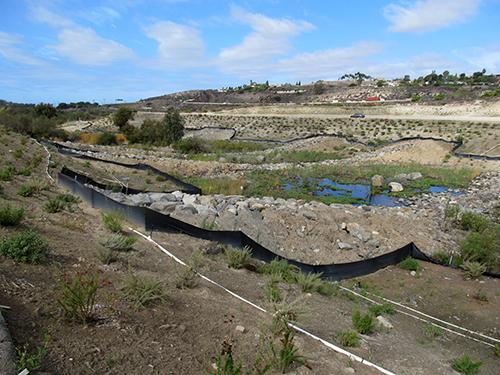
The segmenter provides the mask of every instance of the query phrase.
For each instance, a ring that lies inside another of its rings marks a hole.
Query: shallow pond
[[[388,206],[401,206],[404,204],[399,201],[399,198],[394,198],[387,195],[390,190],[386,190],[381,194],[372,194],[370,185],[354,184],[343,184],[337,183],[327,178],[325,178],[320,180],[314,191],[314,196],[319,197],[329,197],[329,196],[349,198],[357,198],[359,206],[362,204]],[[447,191],[454,189],[446,187],[431,187],[424,192],[429,192],[434,193]],[[296,185],[288,184],[282,189],[289,190],[293,189]]]

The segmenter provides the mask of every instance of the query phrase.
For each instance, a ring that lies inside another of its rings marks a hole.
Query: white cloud
[[[496,44],[485,47],[476,47],[469,49],[457,51],[452,51],[457,55],[469,63],[474,69],[479,70],[486,69],[488,73],[496,73],[500,71],[500,44]]]
[[[173,69],[178,69],[206,65],[207,61],[204,44],[197,30],[191,27],[177,24],[167,21],[161,21],[146,29],[147,36],[155,39],[160,43],[158,51],[161,62],[167,65],[160,68]]]
[[[88,20],[97,25],[105,24],[106,22],[110,22],[117,18],[120,18],[120,14],[116,11],[108,7],[100,7],[92,10],[79,12],[79,16]]]
[[[364,59],[382,53],[383,45],[377,42],[360,42],[348,47],[331,49],[309,53],[305,53],[297,55],[290,59],[286,59],[279,61],[276,68],[278,72],[290,74],[296,79],[310,80],[323,79],[327,79],[348,73],[353,73],[356,71],[368,72],[367,68],[371,65]]]
[[[55,50],[61,55],[67,57],[75,63],[80,65],[95,66],[104,66],[109,65],[118,60],[133,58],[135,54],[132,50],[114,41],[102,38],[97,35],[94,30],[78,26],[71,29],[64,29],[58,36],[59,44],[45,46]]]
[[[304,21],[294,22],[286,19],[282,20],[268,18],[260,14],[249,14],[237,7],[232,7],[232,15],[234,20],[251,26],[254,31],[245,37],[241,44],[226,48],[222,48],[219,57],[220,64],[226,67],[226,71],[230,72],[243,71],[248,69],[252,69],[269,64],[269,60],[289,53],[292,48],[290,42],[290,38],[297,35],[302,32],[311,30],[315,28],[312,24]]]
[[[40,63],[40,60],[32,57],[25,52],[21,47],[24,45],[23,38],[19,35],[10,34],[0,31],[0,54],[3,55],[6,60],[22,64],[32,65],[36,65]]]
[[[72,27],[75,25],[73,21],[60,16],[40,6],[34,6],[29,10],[31,11],[30,18],[38,22],[48,23],[51,27]]]
[[[443,27],[446,27],[458,22],[466,22],[476,11],[479,5],[484,0],[428,0],[424,1],[417,1],[413,6],[406,8],[392,3],[384,8],[384,16],[394,24],[388,28],[392,31],[412,33],[421,33]]]

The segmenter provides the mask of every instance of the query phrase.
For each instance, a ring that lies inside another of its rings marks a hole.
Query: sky
[[[470,74],[485,69],[490,73],[500,73],[500,0],[313,0],[257,0],[232,2],[211,0],[0,0],[0,99],[22,103],[51,103],[87,101],[102,104],[114,103],[119,99],[129,102],[181,91],[241,86],[253,82],[276,84],[338,80],[341,76],[358,72],[387,79],[425,76],[433,71]]]

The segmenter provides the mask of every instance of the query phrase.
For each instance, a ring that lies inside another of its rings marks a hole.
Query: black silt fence
[[[130,206],[113,200],[93,189],[83,185],[85,177],[73,172],[69,175],[62,172],[59,175],[59,182],[66,187],[74,194],[79,196],[94,207],[101,210],[121,213],[125,219],[143,227],[147,231],[160,231],[174,233],[182,233],[198,238],[217,242],[223,245],[239,248],[249,247],[252,251],[252,257],[268,263],[275,259],[281,260],[286,258],[280,256],[260,245],[241,231],[213,231],[197,227],[145,207]],[[392,252],[373,258],[361,261],[348,263],[324,265],[313,265],[287,259],[288,262],[296,266],[304,273],[322,273],[322,278],[334,281],[362,276],[373,273],[385,267],[397,264],[409,256],[424,261],[444,265],[421,252],[412,242],[405,246]],[[490,276],[500,277],[496,274],[486,274]]]

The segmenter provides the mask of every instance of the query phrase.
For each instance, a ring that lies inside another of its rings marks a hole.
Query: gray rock
[[[303,238],[305,236],[303,232],[302,232],[298,229],[297,228],[296,232],[299,237]]]
[[[127,196],[125,194],[121,193],[111,192],[113,193],[109,193],[108,197],[118,202],[123,202],[127,200]]]
[[[355,248],[353,245],[347,243],[339,242],[338,245],[339,249],[344,250],[351,250]]]
[[[395,181],[404,182],[408,179],[408,175],[404,173],[400,173],[402,174],[398,174],[393,177],[394,182]]]
[[[183,196],[184,194],[180,191],[175,191],[171,194],[174,195],[175,199],[178,201],[182,201]]]
[[[380,247],[381,243],[380,240],[376,239],[371,239],[367,241],[366,240],[366,245],[372,247],[372,248],[376,248]]]
[[[176,206],[180,204],[181,203],[175,202],[154,202],[150,207],[151,209],[162,212],[172,212],[174,211]]]
[[[175,196],[173,194],[169,193],[152,193],[151,195],[150,193],[151,200],[155,202],[174,202],[177,200]]]
[[[256,157],[256,160],[259,162],[263,162],[267,159],[266,158],[264,155],[260,155]]]
[[[197,209],[193,206],[192,205],[188,205],[180,204],[175,207],[175,211],[179,211],[185,213],[187,212],[193,214],[198,214],[198,213]]]
[[[237,208],[233,205],[229,205],[226,207],[226,211],[235,215],[239,214],[238,213],[238,212]]]
[[[149,205],[153,202],[148,194],[142,193],[140,193],[136,195],[129,195],[128,197],[128,201],[133,205],[139,206],[144,205]]]
[[[182,202],[186,205],[192,204],[199,203],[198,198],[199,197],[195,195],[191,195],[185,194],[182,199]]]
[[[404,190],[402,184],[397,182],[392,182],[388,184],[391,189],[391,192],[400,192]]]
[[[423,177],[421,173],[419,172],[413,172],[409,174],[407,175],[409,176],[407,176],[409,180],[417,180],[422,178]]]
[[[371,239],[371,234],[362,229],[355,229],[351,231],[350,230],[350,235],[361,240],[361,241],[366,242]]]
[[[318,220],[318,215],[315,213],[311,211],[303,210],[299,210],[299,214],[303,216],[308,219],[316,221]]]

